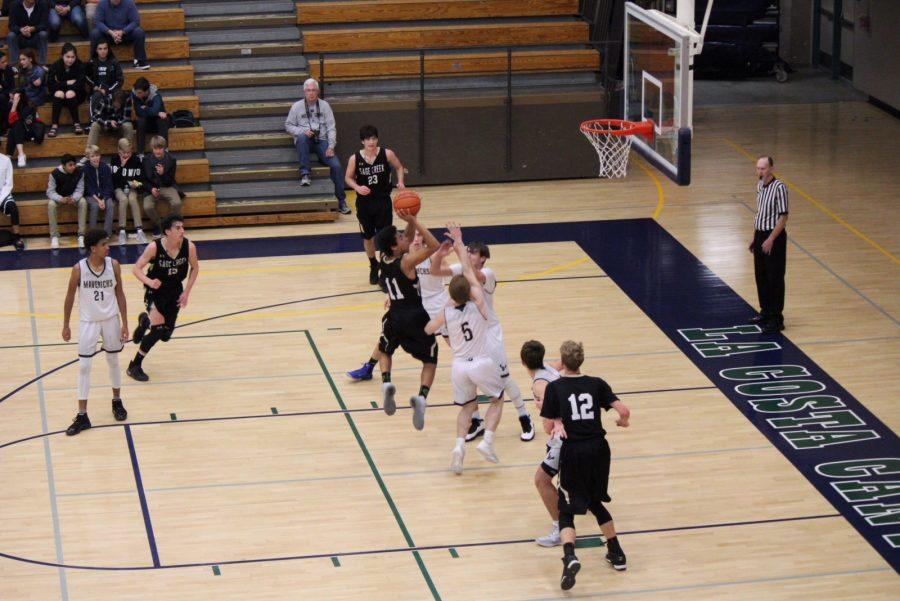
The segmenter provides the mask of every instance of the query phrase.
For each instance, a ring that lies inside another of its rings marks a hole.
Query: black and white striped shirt
[[[780,216],[788,213],[788,198],[786,186],[778,178],[774,178],[766,185],[761,179],[758,184],[757,213],[754,224],[757,231],[769,231],[774,229]]]

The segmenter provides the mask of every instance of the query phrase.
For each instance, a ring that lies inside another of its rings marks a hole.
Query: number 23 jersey
[[[607,411],[617,399],[608,384],[600,378],[585,375],[572,377],[564,376],[548,384],[545,390],[541,416],[548,419],[561,418],[567,434],[567,441],[577,441],[606,436],[601,422],[600,409]]]
[[[178,254],[173,258],[166,252],[161,238],[155,241],[156,253],[149,263],[150,267],[146,276],[151,279],[157,279],[163,284],[155,291],[151,291],[157,293],[182,293],[182,281],[187,277],[189,264],[189,242],[187,238],[183,238]]]

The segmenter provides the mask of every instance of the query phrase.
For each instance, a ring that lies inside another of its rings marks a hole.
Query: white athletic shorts
[[[546,447],[546,454],[540,466],[551,478],[557,475],[559,471],[559,465],[560,453],[563,441],[557,437],[553,437],[548,440]]]
[[[495,363],[491,358],[484,356],[469,360],[455,357],[452,365],[451,376],[454,394],[454,404],[463,405],[476,399],[478,390],[489,397],[500,398],[504,388],[500,374]]]
[[[491,339],[487,344],[487,352],[494,362],[498,370],[501,377],[505,378],[509,376],[509,363],[503,342]]]
[[[104,321],[80,321],[78,352],[80,357],[90,357],[95,354],[97,344],[102,339],[102,350],[111,353],[117,353],[123,350],[124,345],[120,338],[121,330],[121,324],[119,314]]]

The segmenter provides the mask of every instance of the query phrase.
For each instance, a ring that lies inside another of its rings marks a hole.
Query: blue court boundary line
[[[136,487],[141,507],[142,514],[151,555],[154,567],[160,567],[160,561],[147,500],[143,485],[136,451],[130,424],[125,424],[124,429],[132,466]]]
[[[153,420],[124,424],[114,423],[92,426],[92,430],[111,428],[153,425],[178,425],[205,422],[294,417],[377,412],[383,411],[382,407],[361,407],[357,408],[328,409],[308,411],[251,414],[245,415],[192,418],[173,420]],[[620,396],[674,392],[682,392],[704,390],[715,390],[716,386],[704,386],[700,387],[688,387],[615,392]],[[0,449],[33,440],[65,433],[65,429],[33,435],[1,444]],[[443,403],[429,404],[428,409],[448,408],[459,407],[453,403]],[[412,410],[407,406],[397,406],[398,411]],[[532,402],[532,397],[522,400]],[[504,403],[512,403],[509,399]]]
[[[230,565],[236,565],[342,557],[362,556],[438,550],[500,546],[523,544],[535,544],[533,538],[467,543],[430,545],[411,547],[397,547],[359,551],[333,552],[303,555],[280,556],[265,558],[172,564],[164,564],[157,566],[95,566],[60,564],[30,559],[0,552],[0,557],[36,565],[94,571],[134,571],[161,570]],[[841,517],[840,513],[834,513],[747,521],[710,523],[706,524],[625,531],[617,532],[621,536],[628,536],[722,528],[752,526],[836,518]],[[599,534],[592,534],[577,537],[581,540],[598,538]]]

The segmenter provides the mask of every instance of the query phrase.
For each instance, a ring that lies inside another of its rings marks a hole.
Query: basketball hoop
[[[630,146],[634,135],[641,135],[651,141],[654,130],[653,121],[634,122],[618,119],[593,119],[583,122],[580,126],[580,130],[591,143],[598,155],[599,161],[599,177],[626,177]]]

